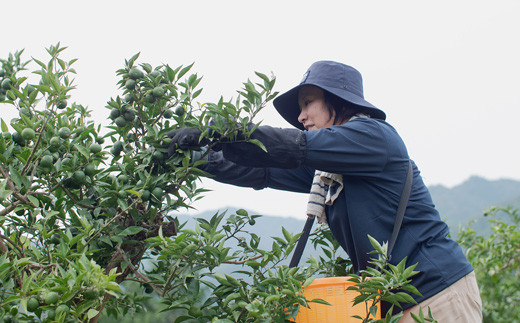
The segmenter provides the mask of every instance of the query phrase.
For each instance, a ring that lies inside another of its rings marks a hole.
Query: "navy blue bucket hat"
[[[350,66],[340,63],[332,61],[319,61],[312,64],[304,75],[303,79],[299,85],[284,93],[276,97],[273,103],[279,114],[288,122],[297,128],[304,130],[303,125],[297,120],[300,113],[300,108],[298,104],[298,93],[300,88],[304,85],[314,85],[364,109],[373,118],[385,120],[387,115],[384,112],[365,100],[363,93],[362,76],[357,70]]]

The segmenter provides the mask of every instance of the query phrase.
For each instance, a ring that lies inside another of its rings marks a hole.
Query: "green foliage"
[[[50,58],[45,62],[34,58],[26,62],[21,59],[22,50],[1,61],[0,77],[2,108],[10,107],[18,110],[18,116],[8,123],[1,119],[0,155],[0,313],[5,321],[60,322],[119,320],[152,309],[160,312],[168,322],[280,322],[296,317],[299,308],[321,300],[306,300],[302,291],[317,275],[346,275],[350,273],[350,261],[338,257],[339,246],[328,230],[321,228],[313,234],[313,244],[322,248],[326,257],[310,259],[306,268],[288,268],[284,263],[292,252],[299,237],[281,228],[281,237],[275,237],[269,250],[260,248],[260,237],[249,228],[260,218],[241,209],[226,217],[224,212],[215,214],[210,220],[198,219],[194,229],[187,228],[174,215],[202,195],[206,190],[197,187],[198,179],[206,174],[197,167],[206,161],[190,161],[191,151],[178,150],[168,159],[168,131],[186,126],[200,129],[211,147],[230,141],[246,141],[265,149],[262,143],[249,138],[254,128],[248,127],[262,108],[278,94],[272,90],[276,79],[257,72],[258,83],[247,80],[234,101],[221,99],[216,103],[200,103],[195,101],[202,91],[198,86],[202,79],[196,74],[189,74],[192,65],[173,68],[166,64],[154,67],[146,63],[137,64],[138,54],[125,61],[124,67],[118,70],[120,95],[108,100],[106,109],[112,123],[104,130],[90,119],[90,111],[72,98],[75,59],[62,59],[64,48],[58,44],[47,49]],[[380,300],[387,300],[397,305],[411,298],[401,290],[416,292],[408,283],[414,267],[405,268],[404,261],[397,266],[387,264],[382,247],[372,240],[376,253],[374,267],[351,279],[359,282],[357,302],[366,302],[369,313]],[[37,82],[29,85],[29,76],[20,75],[30,67]],[[233,266],[233,275],[221,273],[222,266]]]
[[[0,301],[3,316],[13,304],[20,304],[25,311],[28,298],[40,298],[39,308],[33,313],[40,319],[54,313],[58,319],[67,316],[76,320],[95,320],[102,311],[113,313],[123,306],[120,284],[138,273],[144,256],[155,245],[147,239],[159,236],[166,238],[176,235],[178,224],[170,212],[189,206],[204,190],[196,186],[197,179],[204,174],[190,160],[188,151],[178,151],[166,161],[168,139],[164,136],[170,130],[187,125],[203,128],[208,116],[202,104],[192,101],[203,91],[197,87],[202,78],[189,73],[192,65],[173,68],[168,65],[153,67],[148,63],[136,64],[139,54],[126,61],[124,67],[117,71],[121,94],[106,103],[113,121],[104,132],[90,118],[90,110],[72,101],[74,66],[76,59],[66,60],[61,57],[65,48],[58,44],[47,49],[50,59],[46,62],[34,58],[26,62],[21,59],[22,51],[1,60],[1,98],[4,107],[16,108],[20,117],[10,120],[10,127],[1,119],[0,154],[0,239],[2,287]],[[241,114],[247,110],[247,121],[264,106],[275,80],[265,77],[266,86],[260,90],[248,81],[243,92],[248,98],[241,99],[240,106],[226,104],[226,110],[212,113],[228,120],[245,120]],[[60,294],[58,303],[46,304],[40,297],[50,291]],[[29,84],[29,76],[21,75],[30,66],[38,84]],[[180,105],[185,113],[173,115],[170,109]],[[90,298],[92,290],[98,292],[100,297]],[[225,136],[237,136],[229,128]],[[248,129],[242,130],[247,135]]]
[[[518,305],[520,298],[520,282],[519,277],[520,255],[520,216],[517,209],[497,207],[486,210],[484,215],[489,218],[489,223],[492,231],[490,235],[480,235],[469,226],[459,232],[458,239],[461,244],[466,250],[466,256],[474,268],[478,282],[483,305],[483,314],[484,322],[504,322],[520,318],[520,309]]]
[[[316,249],[320,248],[325,257],[320,256],[318,260],[313,257],[308,261],[317,268],[317,274],[325,277],[346,276],[354,273],[350,259],[344,259],[337,254],[341,252],[341,247],[338,242],[334,239],[330,230],[326,227],[320,227],[310,235],[310,240],[315,250]]]

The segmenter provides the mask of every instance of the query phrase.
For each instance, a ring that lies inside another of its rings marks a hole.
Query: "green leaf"
[[[191,69],[194,64],[194,63],[191,64],[181,69],[178,75],[177,74],[177,79],[179,79],[183,76]]]
[[[126,190],[126,192],[130,193],[138,197],[141,197],[141,194],[138,192],[134,190]]]
[[[84,157],[88,159],[90,154],[89,150],[85,147],[81,145],[77,144],[74,144],[74,146]]]
[[[121,231],[119,235],[133,235],[138,233],[144,230],[144,228],[136,226],[131,226]]]
[[[0,182],[0,202],[3,202],[12,192],[12,191],[6,188],[7,182],[7,180],[2,180],[4,181]]]
[[[14,183],[17,188],[21,188],[22,184],[22,178],[20,174],[17,169],[16,169],[11,165],[9,165],[10,175],[10,176]]]
[[[283,227],[282,228],[282,232],[287,242],[290,242],[291,238],[291,234]]]
[[[263,143],[256,139],[249,139],[248,142],[253,144],[257,146],[263,150],[265,152],[267,152],[267,150],[265,146],[264,147]]]
[[[237,215],[246,216],[248,216],[248,212],[246,210],[242,209],[238,209],[236,212]]]
[[[39,207],[39,200],[35,197],[32,195],[28,195],[30,196],[27,196],[30,201],[35,207]]]
[[[1,128],[2,132],[8,132],[9,130],[9,129],[7,125],[4,121],[4,120],[0,118],[1,124]]]
[[[92,308],[88,310],[87,315],[89,320],[95,317],[99,312],[99,311],[93,308]]]
[[[386,252],[376,239],[369,235],[368,236],[368,237],[372,246],[379,254],[384,255],[386,254]]]
[[[328,302],[322,299],[314,299],[308,302],[310,302],[319,304],[330,305],[332,306],[333,305]]]

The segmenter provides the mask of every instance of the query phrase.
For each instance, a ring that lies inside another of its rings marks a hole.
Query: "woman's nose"
[[[298,121],[303,124],[304,122],[307,118],[307,115],[306,114],[302,109],[298,117]]]

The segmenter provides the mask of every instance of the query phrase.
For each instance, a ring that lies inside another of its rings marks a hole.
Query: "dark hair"
[[[366,114],[370,114],[366,110],[359,106],[349,102],[329,92],[324,90],[324,100],[327,107],[331,116],[335,111],[334,125],[348,121],[352,117],[357,114],[362,112]]]

